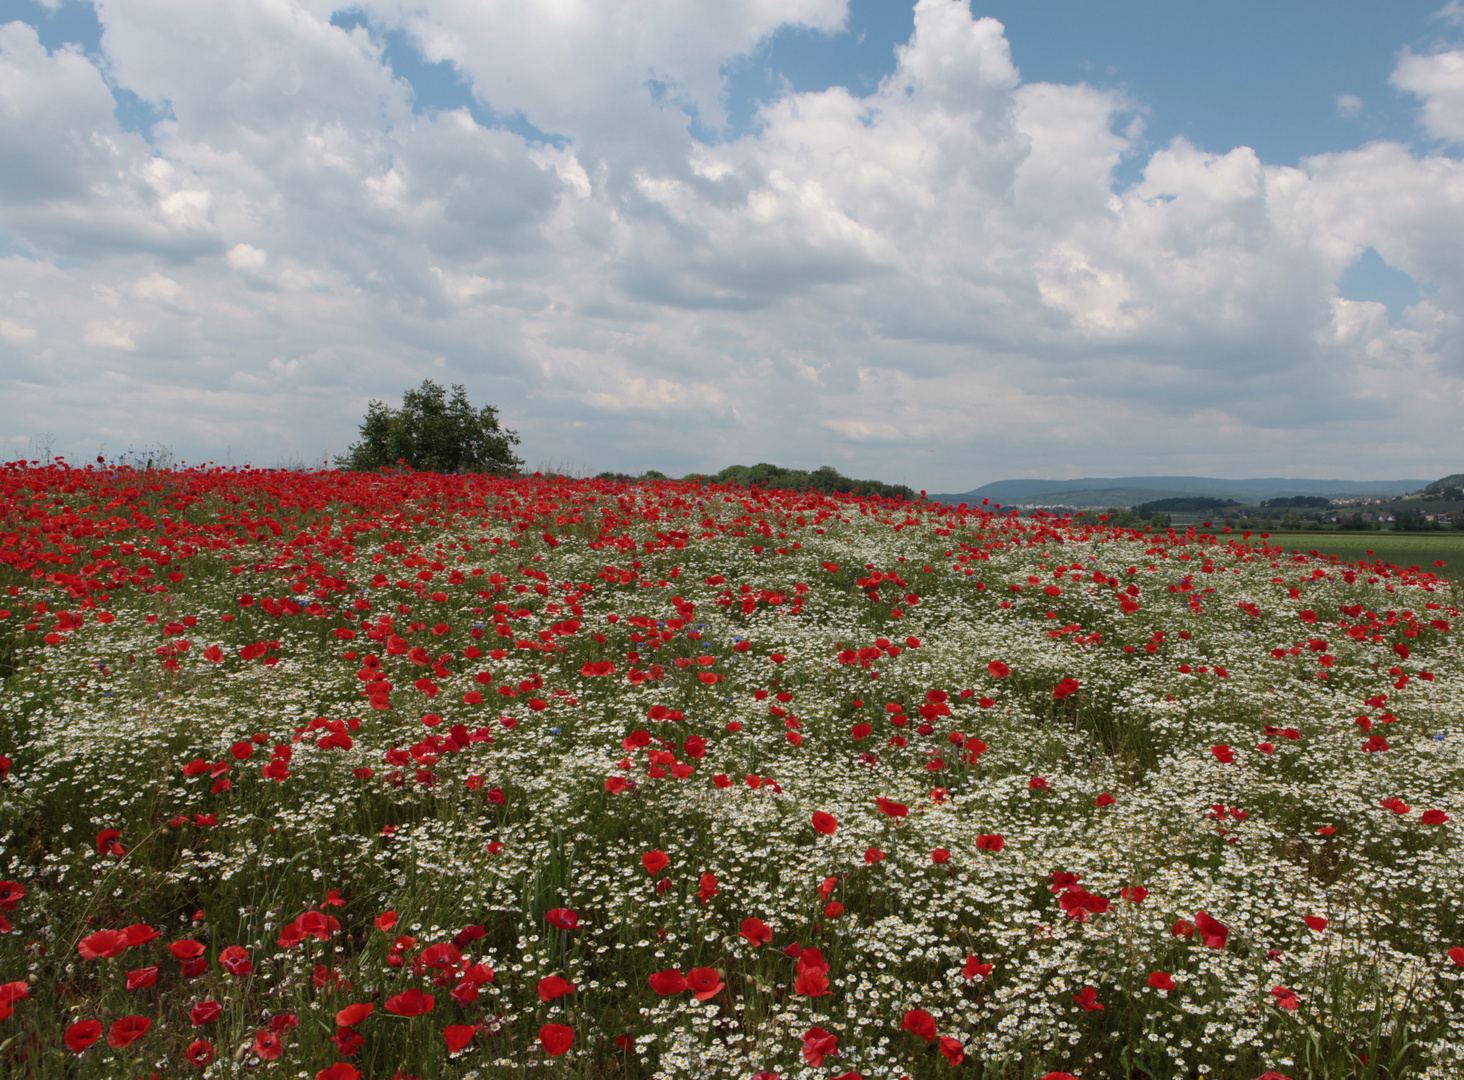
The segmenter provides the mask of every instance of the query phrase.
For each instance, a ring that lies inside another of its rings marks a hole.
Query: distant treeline
[[[1121,507],[1111,507],[1106,510],[1086,509],[1074,516],[1074,521],[1080,524],[1092,527],[1103,525],[1116,528],[1140,529],[1167,528],[1171,523],[1170,518],[1165,513],[1142,514],[1136,509]]]
[[[1289,497],[1278,497],[1263,501],[1258,505],[1263,508],[1279,508],[1283,509],[1304,508],[1325,509],[1331,507],[1331,501],[1327,497],[1298,495]]]
[[[812,471],[785,468],[771,463],[760,463],[754,466],[732,465],[715,474],[689,474],[684,480],[697,480],[707,483],[790,490],[814,490],[827,494],[843,494],[854,493],[892,498],[914,499],[917,493],[908,486],[889,484],[874,480],[848,478],[827,464]],[[672,479],[659,471],[650,470],[640,475],[610,472],[600,473],[597,478],[629,481]]]
[[[1222,509],[1243,505],[1232,499],[1226,499],[1201,496],[1197,497],[1179,497],[1160,499],[1134,506],[1133,510],[1141,514],[1172,513],[1188,513]]]

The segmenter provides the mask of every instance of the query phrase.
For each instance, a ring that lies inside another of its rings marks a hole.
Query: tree
[[[511,449],[520,442],[517,432],[500,428],[494,406],[473,410],[463,385],[454,384],[450,400],[442,386],[426,379],[418,389],[404,392],[401,409],[392,409],[380,401],[372,400],[360,428],[361,440],[335,461],[338,467],[364,472],[403,465],[414,470],[447,473],[471,472],[509,475],[524,465]]]

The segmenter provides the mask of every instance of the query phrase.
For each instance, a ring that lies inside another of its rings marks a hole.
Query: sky
[[[1104,5],[1076,0],[617,0],[362,0],[0,0],[0,459],[62,453],[72,462],[164,447],[188,463],[315,464],[346,451],[372,398],[393,403],[423,380],[465,385],[473,403],[495,405],[530,469],[688,473],[765,460],[954,493],[1001,478],[1165,474],[1373,479],[1436,478],[1464,466],[1464,3],[1173,0]]]

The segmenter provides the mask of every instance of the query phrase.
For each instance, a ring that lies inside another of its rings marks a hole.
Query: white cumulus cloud
[[[1405,51],[1391,77],[1392,84],[1420,98],[1422,102],[1421,126],[1432,138],[1456,143],[1464,140],[1464,50],[1453,50],[1424,55]]]
[[[0,257],[0,438],[51,429],[62,440],[174,444],[189,460],[309,458],[346,447],[370,398],[392,398],[424,377],[467,384],[473,400],[498,404],[531,463],[686,472],[764,458],[955,491],[1001,474],[1147,472],[1433,475],[1464,403],[1464,165],[1445,155],[1384,140],[1280,168],[1243,145],[1214,152],[1179,139],[1152,151],[1143,144],[1143,108],[1112,89],[1022,80],[1021,44],[962,0],[921,0],[891,75],[867,97],[838,86],[770,100],[744,135],[717,134],[725,116],[724,70],[786,24],[832,33],[845,23],[843,0],[642,0],[600,5],[497,0],[367,1],[357,7],[370,25],[343,30],[324,1],[97,0],[103,54],[46,50],[23,22],[0,27],[0,221],[16,252]],[[414,112],[412,89],[388,65],[379,34],[393,29],[457,69],[481,104],[554,136],[549,142],[480,123],[468,109]],[[1422,102],[1421,123],[1432,140],[1461,140],[1462,53],[1402,53],[1393,81]],[[1338,297],[1337,278],[1366,249],[1435,289],[1403,313]],[[167,112],[146,140],[117,126],[109,80]],[[1364,419],[1386,443],[1356,437]]]

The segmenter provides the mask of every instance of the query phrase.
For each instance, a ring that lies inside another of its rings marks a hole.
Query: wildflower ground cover
[[[47,1077],[592,1077],[741,1078],[1454,1077],[1464,1072],[1464,871],[1458,839],[1464,730],[1459,586],[1429,572],[1294,554],[1247,535],[1136,532],[928,503],[684,484],[254,470],[145,472],[19,466],[0,472],[0,838],[0,1064],[7,1075]]]

